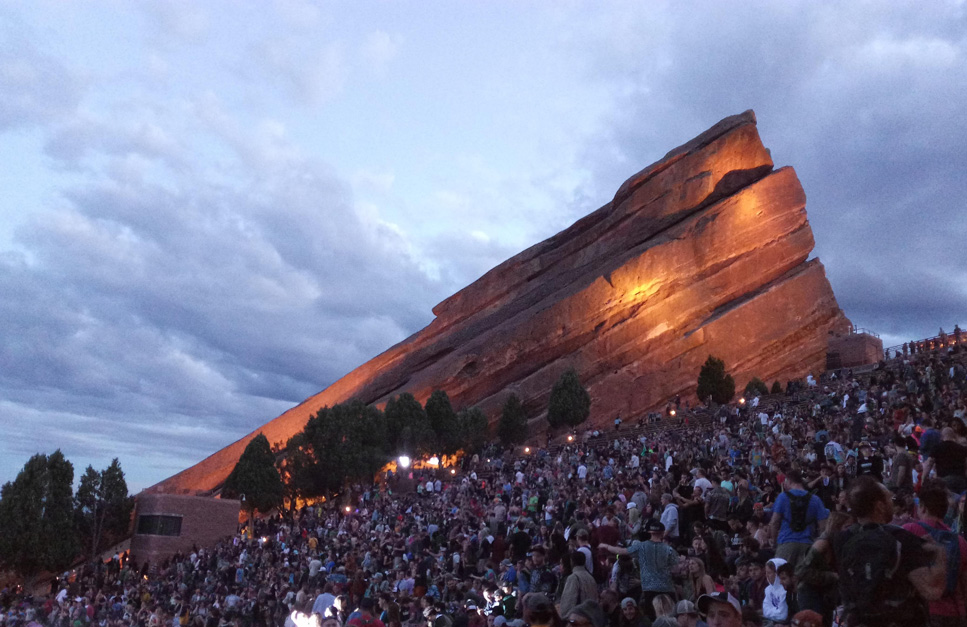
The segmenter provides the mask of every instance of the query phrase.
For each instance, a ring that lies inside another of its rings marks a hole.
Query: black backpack
[[[900,624],[914,624],[922,618],[926,618],[925,607],[903,574],[899,572],[901,561],[901,544],[891,532],[889,526],[877,525],[854,525],[834,538],[834,551],[837,567],[841,599],[847,614],[861,620],[876,622],[877,617],[901,620]]]
[[[789,524],[790,528],[793,532],[800,533],[806,530],[810,523],[807,519],[810,501],[814,493],[810,491],[804,495],[796,495],[789,491],[785,491],[790,503],[790,520]]]

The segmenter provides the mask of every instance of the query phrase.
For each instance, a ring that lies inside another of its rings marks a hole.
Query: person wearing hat
[[[679,627],[705,627],[706,623],[702,621],[696,605],[691,600],[680,600],[676,606],[676,617]]]
[[[644,531],[649,537],[644,541],[636,540],[627,548],[605,544],[598,545],[600,549],[619,555],[633,555],[638,561],[642,589],[641,604],[649,614],[650,618],[655,618],[651,613],[651,600],[656,596],[663,593],[674,595],[675,589],[671,573],[672,568],[679,562],[679,555],[672,547],[663,542],[665,527],[661,522],[649,518],[644,524]]]
[[[738,600],[727,592],[718,592],[713,594],[702,595],[698,600],[697,605],[698,610],[704,617],[709,627],[742,627],[742,611]]]
[[[585,601],[572,608],[566,617],[567,622],[570,627],[606,627],[606,621],[604,612],[601,606],[595,601]]]
[[[636,601],[630,597],[626,597],[620,603],[620,614],[619,627],[644,627],[645,623],[644,619],[639,609]]]

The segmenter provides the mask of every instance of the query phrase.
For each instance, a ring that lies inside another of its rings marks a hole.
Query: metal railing
[[[955,325],[953,333],[941,333],[936,336],[920,340],[916,340],[889,347],[884,350],[886,358],[897,357],[904,355],[918,354],[950,348],[957,346],[967,345],[967,334],[957,326]]]

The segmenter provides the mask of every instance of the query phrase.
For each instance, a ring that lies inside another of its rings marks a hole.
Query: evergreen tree
[[[446,392],[442,390],[435,390],[425,404],[425,411],[431,428],[435,436],[436,442],[436,452],[445,455],[452,455],[460,449],[460,427],[457,419],[457,415],[452,406]]]
[[[432,454],[436,447],[436,438],[424,408],[415,398],[412,394],[404,393],[396,397],[392,398],[388,401],[384,411],[387,434],[387,453],[392,457],[404,454],[419,457]]]
[[[483,411],[475,407],[463,410],[458,413],[458,422],[460,426],[461,438],[461,447],[467,452],[473,452],[478,451],[484,447],[489,442],[489,422]]]
[[[767,384],[757,377],[753,377],[747,384],[744,390],[745,397],[763,396],[768,394],[769,390]]]
[[[564,426],[576,426],[584,422],[590,414],[591,397],[581,384],[579,377],[574,369],[568,369],[561,376],[552,388],[548,406],[547,420],[552,428],[556,428]]]
[[[700,401],[704,403],[710,397],[715,403],[722,404],[728,403],[735,395],[735,383],[733,377],[726,373],[724,361],[710,355],[702,367],[698,377],[697,395]]]
[[[286,447],[286,461],[284,467],[294,493],[302,497],[325,496],[339,491],[348,480],[370,480],[389,460],[386,422],[384,413],[357,400],[330,407],[324,408],[308,421],[304,430],[289,440]]]
[[[221,494],[227,498],[240,498],[243,494],[245,498],[243,505],[249,512],[267,512],[282,505],[284,494],[283,484],[278,470],[275,464],[275,456],[265,435],[260,433],[249,442],[232,471],[226,479]]]
[[[783,390],[781,383],[777,380],[773,383],[771,390],[771,394],[780,394],[784,391]]]
[[[73,493],[73,466],[59,450],[49,456],[38,454],[30,458],[13,482],[4,483],[0,493],[0,565],[30,579],[44,570],[61,571],[69,567],[78,552],[74,524]]]
[[[114,458],[111,464],[102,471],[97,471],[90,465],[81,477],[75,499],[75,513],[79,534],[92,559],[104,548],[122,539],[128,530],[133,506],[133,498],[129,496],[126,481],[118,459]]]
[[[520,444],[526,441],[528,434],[528,426],[527,417],[520,399],[512,393],[505,403],[497,427],[497,436],[502,445],[509,446]]]

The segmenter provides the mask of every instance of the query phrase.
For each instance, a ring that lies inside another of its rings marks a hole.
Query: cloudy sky
[[[967,322],[967,7],[964,2],[415,2],[28,2],[0,3],[0,482],[10,480],[31,454],[61,448],[80,470],[119,457],[133,491],[153,484],[233,441],[431,321],[430,307],[507,257],[550,235],[609,200],[622,180],[727,115],[755,108],[760,133],[778,165],[794,165],[804,185],[817,248],[841,305],[855,324],[879,331],[888,345]]]

